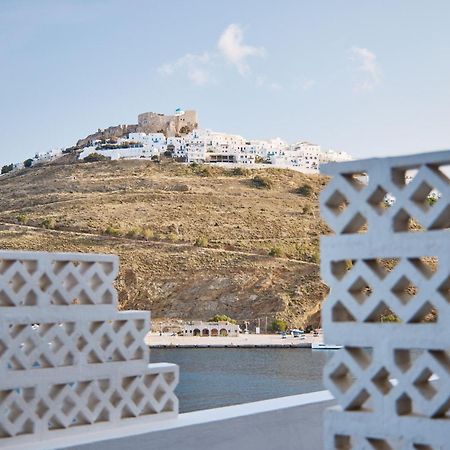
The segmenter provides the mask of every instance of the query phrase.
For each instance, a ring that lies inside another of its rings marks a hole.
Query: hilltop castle
[[[78,141],[76,146],[80,148],[85,146],[92,142],[98,140],[116,138],[121,138],[131,133],[163,133],[166,137],[172,137],[186,135],[198,127],[198,119],[197,112],[193,110],[182,111],[178,108],[173,115],[167,115],[159,113],[150,112],[146,112],[138,115],[138,124],[112,126],[105,129],[98,129],[98,131]]]

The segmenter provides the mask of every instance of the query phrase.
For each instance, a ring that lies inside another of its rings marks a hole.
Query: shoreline
[[[258,334],[241,335],[237,337],[209,336],[202,337],[198,336],[173,336],[167,333],[161,335],[158,333],[148,333],[145,338],[146,344],[151,348],[167,349],[174,348],[307,348],[311,349],[312,344],[323,343],[323,335],[315,336],[307,334],[304,339],[296,338],[290,336],[282,339],[280,335],[268,335]]]

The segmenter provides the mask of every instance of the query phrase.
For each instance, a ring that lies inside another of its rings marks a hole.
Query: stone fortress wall
[[[197,112],[193,110],[189,110],[180,115],[167,115],[151,112],[146,112],[138,115],[138,132],[151,133],[163,132],[166,137],[172,137],[181,134],[186,134],[198,127],[198,121]]]
[[[102,139],[119,138],[124,137],[130,133],[140,132],[151,133],[163,132],[166,137],[170,137],[187,134],[198,127],[198,118],[196,110],[187,110],[181,115],[167,115],[158,113],[150,112],[143,113],[138,115],[138,124],[112,126],[103,130],[99,129],[96,133],[91,134],[77,142],[76,146],[80,148],[85,146],[93,141]]]

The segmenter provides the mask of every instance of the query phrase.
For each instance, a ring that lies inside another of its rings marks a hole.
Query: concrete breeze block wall
[[[330,289],[322,314],[325,342],[343,346],[327,364],[324,376],[325,384],[340,405],[327,411],[325,418],[325,449],[433,450],[450,448],[450,233],[450,181],[448,177],[450,165],[450,151],[417,155],[326,164],[320,170],[333,178],[321,195],[321,214],[335,235],[323,237],[321,241],[321,274]],[[429,199],[432,192],[436,202]]]
[[[178,367],[171,364],[149,364],[149,349],[144,343],[144,337],[150,328],[149,313],[142,311],[117,312],[117,294],[113,284],[118,272],[118,257],[106,255],[34,253],[0,251],[0,448],[24,448],[28,445],[52,449],[52,440],[64,438],[66,446],[72,437],[92,433],[108,435],[107,431],[139,423],[146,423],[156,419],[177,417],[178,401],[174,393],[178,380]]]

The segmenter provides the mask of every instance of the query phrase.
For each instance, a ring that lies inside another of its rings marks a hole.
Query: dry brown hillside
[[[278,317],[298,326],[317,322],[320,303],[325,293],[325,286],[320,282],[318,266],[318,237],[327,230],[319,219],[317,195],[327,181],[322,177],[285,170],[229,170],[206,166],[190,166],[167,162],[160,164],[141,161],[130,161],[58,164],[37,167],[0,177],[0,248],[116,253],[121,257],[121,272],[117,284],[122,308],[151,309],[154,318],[207,319],[217,313],[224,314],[240,319]]]

